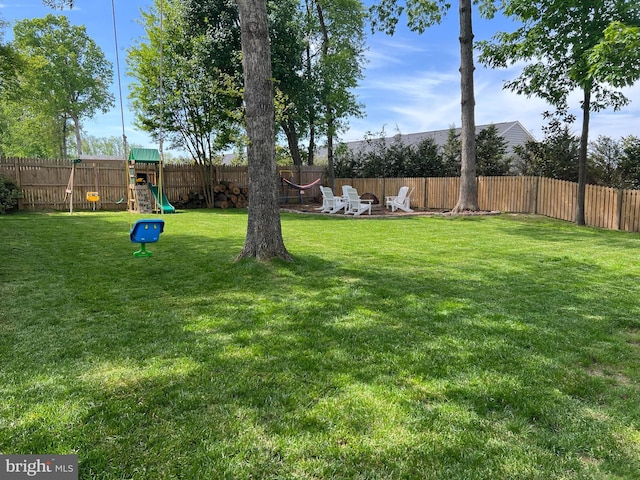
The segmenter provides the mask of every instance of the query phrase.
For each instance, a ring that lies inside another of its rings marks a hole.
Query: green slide
[[[157,186],[148,185],[156,201],[157,205],[161,208],[163,213],[175,213],[175,206],[171,205],[167,198],[163,193],[161,203],[158,199],[158,190]]]

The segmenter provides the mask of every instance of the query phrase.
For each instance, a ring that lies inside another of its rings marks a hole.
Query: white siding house
[[[507,142],[507,154],[513,153],[514,146],[523,145],[528,141],[536,141],[535,137],[518,121],[494,123],[493,125],[497,128],[498,134],[504,138]],[[446,143],[450,129],[408,134],[397,134],[391,137],[386,138],[387,144],[395,142],[401,142],[406,145],[417,145],[427,138],[433,138],[436,144],[442,147]],[[361,152],[366,151],[371,148],[370,144],[365,140],[360,141],[343,142],[352,152]],[[318,150],[317,158],[327,158],[327,152],[326,147]],[[476,126],[476,134],[491,125],[490,124]],[[461,128],[456,128],[455,133],[460,134]]]

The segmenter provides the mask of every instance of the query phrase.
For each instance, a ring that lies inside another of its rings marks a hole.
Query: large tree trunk
[[[585,213],[585,198],[587,171],[587,158],[588,140],[590,116],[590,109],[591,87],[588,86],[583,89],[583,103],[582,107],[583,111],[582,130],[580,141],[580,147],[578,160],[579,162],[578,186],[575,224],[582,226],[586,224]]]
[[[471,0],[460,0],[459,8],[460,24],[460,38],[461,64],[460,69],[461,81],[461,179],[459,197],[458,201],[452,212],[459,213],[466,211],[479,211],[476,175],[475,111],[474,84],[473,38],[472,21],[472,11]]]
[[[277,173],[275,158],[275,123],[269,34],[265,0],[237,0],[241,30],[244,83],[244,97],[246,113],[246,130],[249,138],[248,153],[249,197],[247,234],[243,248],[237,259],[252,257],[262,261],[266,261],[277,258],[292,260],[284,245],[281,228],[278,198]]]
[[[298,136],[295,123],[291,118],[281,121],[281,125],[286,135],[289,148],[292,160],[294,165],[302,165],[302,161],[299,148]]]

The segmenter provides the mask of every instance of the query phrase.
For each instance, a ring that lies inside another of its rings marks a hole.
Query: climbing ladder
[[[128,162],[129,190],[128,196],[129,196],[128,210],[131,212],[144,213],[151,213],[153,210],[153,205],[150,190],[146,184],[138,184],[136,180],[135,161],[132,160]]]
[[[152,205],[151,194],[149,189],[147,185],[136,185],[134,189],[136,202],[135,203],[136,211],[139,213],[148,213],[152,212]]]
[[[129,161],[127,164],[128,176],[129,180],[128,189],[128,211],[133,212],[137,212],[137,204],[136,206],[137,199],[135,187],[136,187],[136,183],[135,162]]]

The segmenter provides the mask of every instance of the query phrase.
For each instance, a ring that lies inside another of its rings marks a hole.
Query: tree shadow
[[[361,263],[333,261],[321,254],[298,256],[295,263],[232,262],[244,237],[225,233],[214,237],[182,232],[164,233],[151,259],[130,258],[131,244],[114,222],[97,220],[90,245],[86,239],[65,239],[65,250],[85,246],[74,265],[47,263],[68,297],[59,296],[48,321],[50,346],[23,375],[13,369],[14,381],[4,389],[10,399],[24,389],[42,388],[31,405],[21,406],[1,445],[3,450],[30,449],[33,445],[72,450],[80,455],[81,478],[286,478],[290,477],[357,478],[466,478],[471,471],[484,478],[528,477],[526,471],[622,473],[640,468],[629,443],[620,439],[619,430],[637,424],[639,397],[636,378],[627,386],[615,384],[612,378],[589,375],[581,366],[621,356],[638,363],[638,346],[621,343],[614,316],[621,313],[613,300],[583,294],[598,289],[599,265],[567,258],[548,269],[554,258],[516,252],[510,258],[484,259],[461,276],[461,266],[424,261],[413,268],[363,268]],[[60,408],[61,421],[54,424],[41,421],[40,408]],[[35,300],[33,308],[45,308],[47,296]],[[53,242],[65,234],[62,226],[50,235]],[[571,277],[581,290],[562,286]]]

